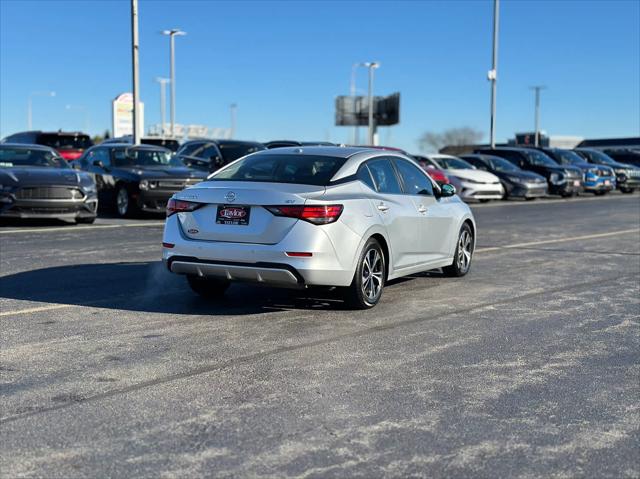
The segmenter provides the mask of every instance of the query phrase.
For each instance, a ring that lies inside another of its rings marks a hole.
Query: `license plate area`
[[[245,226],[249,224],[249,222],[251,207],[242,205],[220,205],[217,207],[216,220],[216,224],[231,225]]]

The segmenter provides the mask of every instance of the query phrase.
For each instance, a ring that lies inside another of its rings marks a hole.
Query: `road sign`
[[[112,102],[112,133],[115,138],[129,135],[133,135],[133,97],[132,93],[122,93],[115,98]],[[144,104],[139,101],[139,116],[140,114],[139,124],[141,127],[141,131],[144,131]]]

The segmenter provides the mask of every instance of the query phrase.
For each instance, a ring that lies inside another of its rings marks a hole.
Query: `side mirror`
[[[100,160],[94,160],[93,163],[93,165],[102,169],[105,169],[104,163]]]
[[[456,193],[456,187],[450,184],[443,184],[441,187],[441,192],[440,196],[443,197],[451,197],[455,195]]]

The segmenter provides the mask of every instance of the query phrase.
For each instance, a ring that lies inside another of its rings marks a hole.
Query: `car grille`
[[[85,196],[79,188],[52,186],[40,186],[38,187],[24,187],[18,190],[16,194],[16,198],[25,200],[34,199],[39,199],[37,200],[45,199],[68,200],[81,199]]]
[[[628,170],[627,173],[629,177],[636,178],[640,177],[640,170]]]
[[[158,189],[162,190],[177,191],[181,190],[189,186],[194,185],[203,181],[203,179],[197,178],[188,178],[184,179],[176,179],[158,180]]]

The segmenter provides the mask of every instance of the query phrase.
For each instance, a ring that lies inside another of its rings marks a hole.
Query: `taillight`
[[[203,203],[192,202],[171,198],[168,202],[166,208],[166,217],[170,216],[175,213],[182,212],[191,212],[197,209],[203,205]]]
[[[343,205],[313,205],[307,206],[301,205],[291,206],[288,205],[284,206],[265,206],[266,209],[276,216],[288,217],[300,219],[318,225],[322,225],[332,223],[338,220],[343,210]]]

